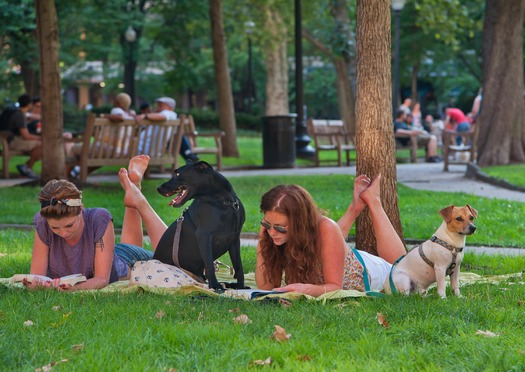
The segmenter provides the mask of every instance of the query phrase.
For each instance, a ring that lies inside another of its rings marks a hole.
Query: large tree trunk
[[[383,206],[395,229],[401,238],[403,237],[398,205],[395,147],[391,112],[392,102],[391,67],[390,0],[357,0],[357,77],[356,108],[357,126],[356,147],[358,155],[357,160],[357,174],[366,174],[372,179],[381,173],[381,197]],[[359,248],[377,254],[376,242],[368,209],[365,209],[358,218],[356,222],[356,243]]]
[[[236,123],[231,85],[227,55],[226,43],[223,26],[222,5],[220,0],[210,0],[210,13],[212,40],[217,94],[219,114],[220,128],[227,134],[223,140],[223,155],[231,157],[239,157],[239,153],[236,140]]]
[[[483,73],[484,77],[482,109],[476,125],[480,125],[478,141],[478,165],[483,166],[508,164],[514,162],[525,162],[525,104],[523,96],[524,87],[523,72],[523,26],[525,6],[525,0],[502,1],[498,0],[486,0],[485,21],[483,33]]]
[[[289,114],[288,82],[289,80],[288,71],[287,50],[287,29],[278,11],[265,5],[265,30],[269,33],[270,37],[265,44],[266,88],[266,101],[265,116],[272,116],[285,115]]]
[[[42,118],[43,128],[42,132],[43,148],[41,182],[44,183],[52,179],[66,178],[65,160],[63,140],[63,118],[60,75],[59,66],[59,55],[58,22],[54,0],[35,0],[35,7],[40,58],[40,87],[42,107]]]

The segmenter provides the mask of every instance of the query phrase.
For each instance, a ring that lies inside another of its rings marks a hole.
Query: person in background
[[[407,115],[411,113],[412,98],[405,98],[403,102],[399,107],[399,110],[401,110]]]
[[[115,233],[111,214],[104,208],[84,208],[81,191],[72,183],[66,180],[52,180],[47,183],[38,194],[41,210],[34,215],[35,232],[30,272],[32,274],[44,275],[56,280],[46,283],[37,280],[25,285],[34,288],[51,286],[61,290],[101,289],[116,280],[128,278],[130,269],[137,260],[152,260],[153,252],[142,249],[142,231],[138,232],[135,225],[126,221],[135,219],[136,210],[125,208],[120,244],[115,244]],[[131,158],[128,168],[129,179],[139,190],[148,159],[145,155]],[[86,275],[87,281],[71,286],[60,286],[58,278],[74,274]]]
[[[416,102],[413,106],[411,114],[412,116],[412,126],[416,129],[425,130],[423,126],[422,119],[422,115],[420,105],[420,103]]]
[[[475,123],[481,111],[481,106],[483,95],[483,88],[480,88],[476,97],[475,97],[471,111],[469,114],[470,118],[471,116],[472,123]]]
[[[445,130],[449,131],[458,132],[466,132],[470,130],[470,122],[466,115],[459,108],[449,107],[445,109],[446,118],[444,123],[445,127]],[[457,145],[461,145],[463,139],[457,135],[456,140]]]
[[[394,132],[405,135],[404,137],[398,137],[394,138],[403,146],[407,146],[410,141],[410,137],[417,136],[418,144],[426,146],[426,161],[430,163],[436,163],[441,162],[442,159],[437,155],[437,140],[436,136],[419,129],[415,129],[407,124],[407,116],[402,110],[398,110],[394,124]]]
[[[292,292],[298,292],[316,297],[335,290],[348,289],[363,291],[368,290],[381,290],[393,262],[406,253],[405,247],[388,218],[382,206],[380,195],[380,175],[372,181],[365,175],[359,175],[355,180],[352,200],[345,213],[337,223],[322,214],[308,191],[297,185],[279,185],[266,192],[261,198],[260,209],[263,214],[257,248],[255,275],[256,284],[259,289]],[[368,206],[377,243],[377,250],[379,257],[360,250],[349,249],[345,240],[355,220],[360,214]],[[370,279],[369,289],[365,283]]]
[[[110,112],[110,113],[105,115],[105,117],[114,122],[119,122],[125,120],[135,120],[136,116],[137,116],[134,110],[130,110],[131,102],[131,97],[126,93],[123,92],[116,95],[114,99],[114,106]]]
[[[34,179],[38,179],[40,177],[34,172],[33,167],[36,162],[41,159],[42,151],[42,142],[40,136],[29,132],[26,116],[32,110],[32,101],[29,95],[25,94],[18,97],[19,110],[16,110],[9,118],[7,122],[7,129],[13,134],[9,141],[9,148],[12,150],[22,151],[31,153],[28,161],[24,164],[17,165],[17,169],[22,176]]]
[[[177,102],[172,98],[168,97],[161,97],[156,100],[156,110],[153,112],[146,112],[136,116],[139,122],[144,119],[154,121],[176,120],[178,117],[174,110]],[[180,155],[182,155],[185,160],[190,160],[195,163],[199,160],[197,156],[191,152],[191,146],[186,136],[182,136],[182,141],[180,151]],[[139,154],[143,151],[147,151],[150,144],[146,143],[146,149],[139,148]],[[141,135],[151,136],[151,133],[142,132]]]
[[[140,106],[140,114],[148,114],[152,112],[152,110],[150,104],[147,102],[143,102]]]
[[[27,125],[28,129],[31,134],[40,135],[42,131],[41,114],[41,100],[39,96],[32,98],[32,108],[26,115],[26,119],[28,123]]]

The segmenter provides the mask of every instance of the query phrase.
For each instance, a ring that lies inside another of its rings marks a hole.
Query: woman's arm
[[[320,223],[320,242],[321,246],[320,257],[322,265],[322,271],[324,279],[324,284],[320,285],[301,283],[294,283],[278,288],[274,288],[277,290],[298,292],[307,294],[316,297],[328,292],[337,290],[342,288],[345,255],[346,251],[346,244],[341,234],[339,226],[332,220],[324,216]]]
[[[100,241],[96,242],[95,248],[94,269],[94,277],[86,281],[69,288],[69,290],[93,289],[102,288],[108,285],[109,283],[114,253],[114,245],[115,239],[113,222],[110,220],[103,237]]]
[[[31,263],[30,272],[32,274],[34,274],[46,276],[49,264],[49,248],[46,244],[42,242],[37,232],[35,230]]]

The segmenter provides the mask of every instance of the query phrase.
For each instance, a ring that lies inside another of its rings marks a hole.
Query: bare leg
[[[143,246],[143,236],[142,219],[138,210],[134,208],[125,207],[122,232],[121,237],[121,243],[132,244],[141,247]],[[149,162],[149,156],[145,155],[139,155],[130,159],[128,167],[128,175],[130,182],[136,186],[138,190],[141,190],[141,182]]]
[[[360,196],[369,208],[373,227],[376,238],[378,255],[390,263],[394,262],[401,256],[407,253],[404,244],[395,230],[381,204],[380,191],[380,175],[378,175],[372,182],[368,188],[362,192]]]
[[[153,249],[155,250],[161,237],[167,229],[166,225],[153,209],[145,197],[134,183],[130,179],[128,172],[124,167],[119,172],[119,180],[121,185],[125,192],[124,201],[126,208],[125,217],[126,219],[126,212],[129,216],[127,220],[125,219],[126,229],[138,229],[142,230],[142,226],[141,221],[143,221],[148,235],[150,238]],[[138,213],[138,217],[129,213],[128,213],[133,210]],[[122,241],[124,238],[124,225],[123,228],[123,234]]]
[[[369,187],[371,180],[365,175],[359,175],[354,182],[354,191],[352,200],[345,213],[337,222],[341,230],[343,237],[346,238],[355,220],[366,206],[365,202],[360,198],[360,194]]]

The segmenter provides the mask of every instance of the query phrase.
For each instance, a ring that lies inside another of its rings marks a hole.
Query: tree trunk
[[[344,45],[339,56],[334,56],[333,60],[336,72],[336,85],[337,89],[339,110],[340,116],[344,123],[348,132],[354,137],[356,130],[355,103],[355,99],[350,76],[350,71],[354,66],[354,59],[350,50],[349,42],[351,39],[351,30],[350,19],[348,13],[347,0],[329,1],[330,12],[336,23],[336,30],[338,30],[336,37],[338,37],[337,46]]]
[[[357,93],[356,108],[357,126],[356,147],[358,155],[357,160],[357,174],[366,174],[372,179],[381,173],[381,197],[383,206],[395,229],[403,240],[402,230],[398,206],[395,147],[391,112],[392,102],[391,59],[390,0],[357,0]],[[360,249],[377,254],[376,243],[369,212],[366,208],[356,221],[356,244]]]
[[[239,153],[236,140],[236,123],[231,85],[227,55],[226,43],[223,26],[222,5],[220,0],[210,0],[210,14],[213,52],[216,84],[220,126],[221,130],[227,134],[223,139],[223,155],[230,157],[239,157]]]
[[[270,39],[265,44],[266,86],[266,104],[265,115],[269,116],[288,115],[289,111],[288,82],[289,80],[288,72],[286,27],[279,13],[274,9],[267,7],[265,9],[265,30],[270,34]]]
[[[523,68],[523,26],[525,7],[525,0],[506,1],[494,0],[487,0],[486,4],[483,37],[483,98],[481,112],[476,125],[480,125],[478,141],[478,162],[479,166],[502,165],[517,162],[521,163],[525,162],[525,104],[523,94],[524,89]]]
[[[43,147],[41,180],[43,184],[52,179],[66,178],[64,147],[63,142],[63,117],[59,63],[58,20],[54,0],[35,0],[35,9],[37,24],[38,41],[40,57],[40,88],[42,108],[42,122],[43,126],[42,133]]]

